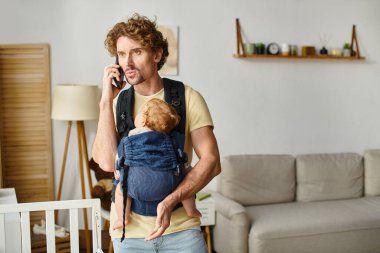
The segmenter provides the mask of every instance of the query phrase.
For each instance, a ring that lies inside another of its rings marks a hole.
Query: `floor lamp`
[[[57,196],[57,200],[61,199],[62,188],[65,171],[68,147],[69,143],[72,124],[76,120],[77,130],[78,151],[79,157],[79,164],[81,185],[82,197],[84,200],[86,197],[84,167],[83,165],[85,164],[89,191],[91,192],[92,188],[92,183],[90,171],[88,163],[89,159],[88,158],[87,146],[84,123],[85,120],[94,120],[98,118],[99,112],[99,91],[97,86],[89,85],[81,85],[65,84],[56,86],[53,94],[52,119],[57,120],[63,120],[68,122],[61,171]],[[91,245],[88,227],[87,210],[83,209],[84,221],[86,248],[86,252],[90,253]],[[54,216],[57,222],[57,212]]]

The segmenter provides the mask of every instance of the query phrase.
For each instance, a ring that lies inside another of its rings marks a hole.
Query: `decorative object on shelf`
[[[198,192],[196,195],[197,200],[200,201],[204,200],[205,199],[210,197],[211,195],[210,193],[204,192]]]
[[[298,49],[297,45],[291,45],[290,48],[290,55],[293,56],[297,56],[298,54]]]
[[[59,120],[63,120],[68,122],[66,136],[66,140],[65,144],[58,190],[57,200],[61,200],[61,195],[64,176],[68,148],[72,123],[72,121],[77,121],[77,134],[79,158],[80,179],[81,181],[82,199],[86,198],[84,171],[83,163],[86,167],[87,179],[90,193],[92,189],[92,183],[88,161],[89,161],[87,147],[87,142],[85,133],[84,120],[96,120],[99,115],[99,91],[97,86],[91,85],[84,85],[66,84],[56,86],[53,94],[52,119]],[[91,248],[88,226],[87,211],[83,208],[86,248],[87,252],[90,252],[90,246]],[[56,216],[55,220],[58,221],[56,212]]]
[[[254,52],[254,43],[244,43],[243,46],[244,46],[244,50],[246,54],[253,54]]]
[[[316,51],[314,46],[303,46],[302,49],[302,56],[314,56],[316,53]]]
[[[327,45],[330,40],[331,36],[327,36],[325,33],[321,33],[319,37],[322,47],[319,52],[321,56],[327,56],[328,54]]]
[[[356,32],[356,25],[353,25],[352,31],[351,46],[351,56],[357,56],[355,57],[359,59],[361,58],[358,44]],[[356,46],[356,51],[354,50],[354,46]]]
[[[236,30],[237,46],[237,54],[239,55],[246,56],[245,50],[244,50],[242,37],[241,33],[241,29],[239,19],[236,19]],[[242,52],[242,53],[239,52],[243,51]]]
[[[343,56],[346,57],[351,57],[351,44],[347,42],[345,42],[343,46]]]
[[[270,43],[267,47],[267,53],[271,55],[278,55],[280,52],[280,46],[276,43]]]
[[[329,55],[335,57],[341,57],[342,55],[342,50],[339,48],[333,48],[335,49],[331,49],[329,52]]]
[[[263,43],[256,43],[255,46],[255,53],[259,55],[261,55],[265,54],[265,44]]]
[[[323,47],[320,52],[322,52],[321,55],[317,55],[315,51],[315,46],[314,49],[314,53],[311,55],[309,51],[305,56],[304,54],[298,55],[298,52],[294,54],[290,53],[289,55],[281,55],[283,54],[274,55],[264,54],[266,53],[261,54],[257,51],[259,42],[257,43],[254,49],[254,54],[247,55],[244,51],[243,42],[241,32],[241,28],[240,23],[238,18],[236,18],[236,29],[237,47],[236,54],[232,55],[236,58],[274,58],[309,59],[334,60],[364,60],[365,58],[360,55],[358,43],[356,35],[356,27],[354,24],[352,29],[351,52],[351,57],[336,56],[332,56],[331,53],[327,54],[326,50],[327,39],[322,39],[321,42]],[[355,52],[354,46],[357,50]]]
[[[328,55],[328,50],[323,46],[320,50],[320,55]]]
[[[282,43],[284,44],[281,44],[281,55],[286,56],[290,55],[290,45],[286,43]]]

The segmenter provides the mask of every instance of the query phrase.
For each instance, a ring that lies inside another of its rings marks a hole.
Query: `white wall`
[[[104,48],[103,42],[107,31],[117,22],[122,21],[136,11],[152,18],[156,16],[160,25],[179,25],[179,75],[175,77],[194,87],[204,95],[213,116],[221,155],[244,153],[288,153],[293,154],[313,152],[343,152],[350,151],[362,153],[363,149],[380,148],[380,119],[379,115],[380,71],[379,59],[380,55],[380,1],[374,0],[251,0],[220,1],[216,0],[200,1],[148,0],[142,1],[120,0],[67,0],[63,1],[41,0],[0,0],[0,44],[15,43],[49,43],[51,48],[52,87],[60,83],[91,83],[101,85],[103,67],[113,61]],[[319,34],[324,33],[330,36],[329,47],[341,47],[345,41],[350,41],[352,24],[356,24],[361,52],[368,58],[365,62],[269,59],[245,60],[232,58],[236,48],[235,21],[239,17],[246,38],[253,42],[285,42],[299,45],[313,45],[320,47]],[[66,122],[53,121],[55,178],[57,187],[65,138]],[[78,170],[72,170],[70,177],[75,177],[78,181],[72,180],[65,187],[63,198],[75,198],[80,196],[79,177]],[[72,135],[68,167],[77,168],[76,149],[76,136]],[[93,141],[96,123],[86,123],[89,150]],[[215,188],[215,181],[207,187]]]

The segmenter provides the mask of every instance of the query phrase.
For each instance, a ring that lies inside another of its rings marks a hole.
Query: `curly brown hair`
[[[174,108],[170,105],[161,99],[154,98],[147,101],[144,107],[145,120],[145,125],[152,130],[168,134],[179,124],[180,117]]]
[[[143,48],[151,48],[155,52],[162,48],[163,52],[161,59],[157,65],[159,71],[165,63],[167,58],[169,54],[168,49],[168,44],[167,39],[163,37],[162,33],[157,29],[156,20],[152,21],[145,16],[136,13],[125,22],[120,22],[115,25],[108,33],[104,43],[106,48],[112,56],[116,56],[117,52],[116,45],[117,39],[122,36],[125,36],[131,39],[139,42]]]

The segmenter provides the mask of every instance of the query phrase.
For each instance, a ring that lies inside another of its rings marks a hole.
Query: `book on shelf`
[[[196,195],[196,199],[199,201],[201,201],[210,197],[211,195],[210,193],[204,192],[198,192]]]

